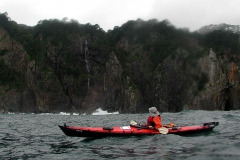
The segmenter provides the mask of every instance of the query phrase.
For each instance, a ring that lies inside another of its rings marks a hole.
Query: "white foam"
[[[97,110],[91,114],[94,115],[101,115],[114,114],[119,114],[118,110],[117,112],[113,112],[109,113],[108,111],[104,111],[100,108],[97,108],[99,109],[95,109]]]
[[[39,113],[39,115],[72,115],[76,116],[81,115],[88,115],[85,113],[81,114],[77,113],[60,112],[58,113]],[[97,110],[95,111],[90,115],[102,115],[115,114],[119,114],[118,110],[117,112],[111,112],[109,113],[108,111],[104,111],[100,108],[97,108],[99,109],[95,109]],[[8,114],[16,114],[13,112],[8,112]],[[27,113],[18,113],[21,114],[29,114]],[[35,113],[29,113],[32,114],[37,114]]]
[[[79,113],[72,113],[64,112],[60,112],[58,113],[40,113],[40,115],[79,115]]]
[[[70,115],[70,113],[62,112],[60,112],[60,115]]]

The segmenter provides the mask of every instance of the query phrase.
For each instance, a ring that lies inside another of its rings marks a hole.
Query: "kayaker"
[[[148,109],[150,110],[149,111],[150,115],[147,120],[147,126],[150,128],[161,128],[162,126],[162,122],[160,114],[157,109],[156,107],[152,107]]]

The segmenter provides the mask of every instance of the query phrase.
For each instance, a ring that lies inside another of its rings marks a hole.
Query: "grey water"
[[[17,160],[34,159],[52,159],[61,160],[69,159],[73,160],[77,159],[90,160],[108,159],[131,160],[149,159],[153,160],[158,159],[174,160],[178,159],[201,160],[223,160],[228,159],[235,160],[240,159],[240,110],[235,111],[184,111],[176,113],[161,113],[163,123],[173,122],[176,126],[193,125],[200,125],[206,122],[218,121],[219,125],[215,127],[212,132],[186,136],[170,135],[136,136],[126,137],[120,137],[90,138],[68,137],[59,129],[58,125],[65,123],[68,125],[91,126],[125,126],[129,124],[130,120],[142,121],[146,121],[148,114],[128,114],[106,115],[50,115],[28,114],[0,114],[0,160],[11,159]]]

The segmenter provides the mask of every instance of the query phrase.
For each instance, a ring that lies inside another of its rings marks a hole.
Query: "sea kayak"
[[[151,129],[145,126],[138,125],[138,124],[126,126],[105,127],[93,127],[73,126],[69,126],[65,124],[63,126],[59,125],[60,129],[65,133],[65,135],[73,137],[97,137],[118,136],[131,136],[146,135],[150,135],[161,134],[159,130],[157,129]],[[182,126],[176,127],[176,126],[168,128],[167,127],[168,132],[167,134],[187,135],[190,134],[208,132],[214,130],[212,129],[220,123],[217,122],[211,122],[207,123],[202,124],[204,125],[188,126]]]

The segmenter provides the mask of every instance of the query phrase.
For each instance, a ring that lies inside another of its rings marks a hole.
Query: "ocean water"
[[[68,137],[62,132],[58,126],[64,123],[68,125],[91,126],[125,126],[129,124],[130,120],[142,121],[146,121],[148,114],[120,114],[98,115],[49,115],[27,114],[0,114],[0,160],[11,159],[17,160],[32,159],[49,159],[64,160],[69,159],[73,160],[77,159],[86,160],[114,159],[125,160],[144,160],[148,159],[155,160],[163,159],[170,160],[179,160],[183,159],[196,160],[240,160],[240,110],[237,111],[184,111],[177,113],[161,113],[163,123],[173,122],[176,126],[193,125],[199,125],[207,122],[218,121],[219,125],[215,127],[212,132],[187,136],[169,135],[136,136],[126,137],[85,138],[73,137]]]

